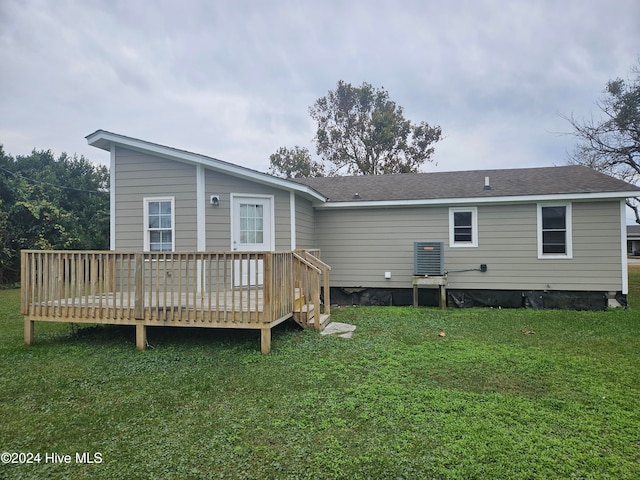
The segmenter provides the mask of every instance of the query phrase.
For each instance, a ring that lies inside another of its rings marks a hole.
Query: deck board
[[[153,293],[145,292],[144,299],[144,309],[160,309],[183,308],[203,310],[217,310],[253,312],[262,312],[264,307],[264,292],[262,288],[249,291],[235,291],[224,294],[212,295],[210,299],[206,293],[170,293],[165,296],[165,292]],[[46,306],[60,308],[80,308],[129,309],[133,310],[134,306],[135,296],[133,292],[117,292],[111,293],[73,297],[32,304],[36,306]]]

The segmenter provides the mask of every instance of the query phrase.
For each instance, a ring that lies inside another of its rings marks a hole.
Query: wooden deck
[[[60,251],[22,251],[22,278],[21,309],[25,319],[25,342],[29,344],[34,341],[34,321],[47,321],[136,325],[136,344],[139,349],[146,349],[146,326],[171,326],[260,329],[262,353],[270,352],[271,328],[292,317],[304,327],[322,328],[322,322],[314,320],[320,310],[320,292],[322,275],[326,294],[325,320],[329,313],[329,267],[312,252],[213,252],[155,253]]]

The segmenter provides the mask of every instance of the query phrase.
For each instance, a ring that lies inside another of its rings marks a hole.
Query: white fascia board
[[[247,179],[259,183],[291,191],[299,192],[307,195],[321,203],[326,201],[326,197],[308,186],[236,165],[210,157],[149,142],[104,131],[99,130],[86,137],[88,144],[108,151],[112,143],[116,145],[166,158],[172,160],[198,165],[202,165],[208,168],[226,173],[230,175]]]
[[[398,200],[378,201],[336,202],[328,202],[320,204],[314,204],[315,209],[354,208],[377,208],[400,207],[443,206],[493,204],[510,204],[527,203],[549,201],[580,201],[613,199],[620,199],[638,196],[640,192],[634,191],[628,192],[610,192],[588,193],[540,195],[520,196],[486,197],[453,198],[437,199]]]

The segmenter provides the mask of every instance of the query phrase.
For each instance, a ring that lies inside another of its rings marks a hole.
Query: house
[[[629,256],[636,256],[640,255],[640,225],[630,225],[626,227],[627,229],[627,252]]]
[[[639,195],[640,188],[580,166],[300,179],[282,179],[206,156],[100,130],[86,136],[89,144],[110,153],[111,191],[111,249],[121,251],[277,251],[319,248],[324,262],[332,267],[330,285],[334,303],[410,304],[417,245],[427,242],[443,246],[440,255],[450,305],[470,305],[596,308],[626,301],[627,289],[625,198]],[[421,303],[435,301],[430,290],[420,290]]]
[[[147,326],[250,329],[260,331],[261,352],[270,353],[272,328],[290,318],[320,332],[330,320],[331,304],[430,304],[472,306],[599,309],[627,304],[627,241],[625,198],[639,195],[640,188],[580,166],[286,180],[198,154],[100,130],[86,137],[89,144],[110,153],[110,251],[21,251],[21,312],[24,317],[24,340],[31,345],[36,321],[135,325],[137,349],[147,348]],[[438,286],[437,292],[420,286]]]

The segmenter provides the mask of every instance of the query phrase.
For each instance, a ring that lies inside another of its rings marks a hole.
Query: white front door
[[[233,251],[242,252],[272,251],[272,237],[273,197],[247,197],[234,195],[232,203],[232,233],[231,238]],[[235,262],[234,286],[263,285],[263,264],[262,260],[244,260]]]

